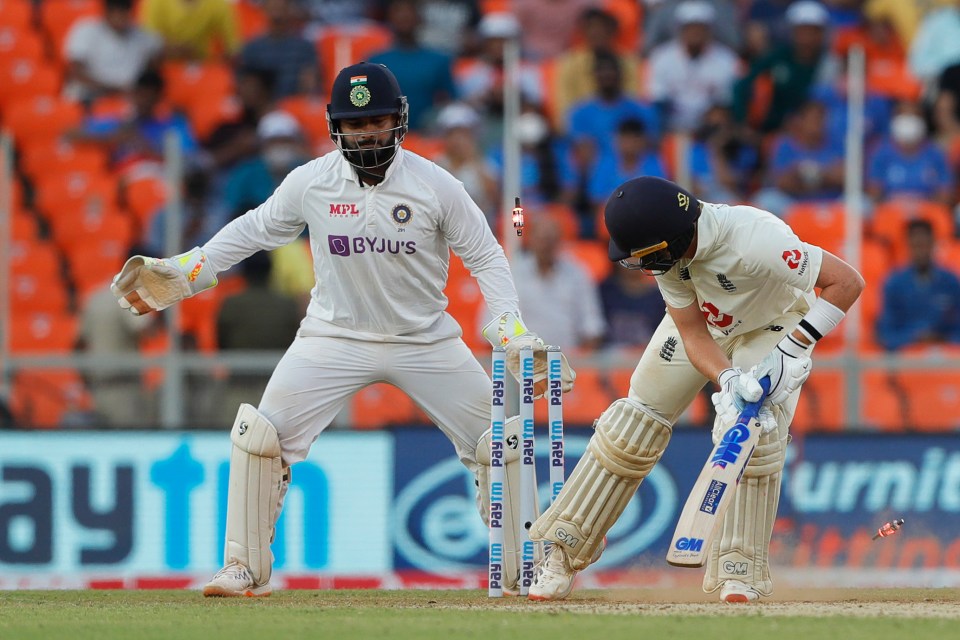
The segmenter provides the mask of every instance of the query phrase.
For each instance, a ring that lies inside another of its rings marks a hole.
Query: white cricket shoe
[[[566,555],[562,548],[556,544],[551,544],[543,561],[536,567],[533,579],[528,595],[528,600],[541,601],[559,600],[566,598],[572,591],[577,571],[569,567]]]
[[[256,585],[247,567],[239,563],[230,563],[219,571],[203,589],[203,596],[208,597],[263,597],[270,596],[272,592],[269,583],[262,585]]]
[[[725,580],[720,591],[720,601],[728,603],[743,603],[756,601],[760,599],[760,594],[752,587],[738,580]]]

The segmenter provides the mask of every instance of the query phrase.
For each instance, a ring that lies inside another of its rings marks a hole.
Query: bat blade
[[[761,429],[757,417],[760,407],[769,388],[769,379],[765,378],[760,382],[764,389],[764,396],[757,402],[747,404],[736,423],[726,430],[720,442],[713,448],[704,465],[682,510],[666,556],[667,562],[672,566],[695,568],[705,564],[710,548],[728,507],[732,502],[744,470],[752,455],[761,434]]]

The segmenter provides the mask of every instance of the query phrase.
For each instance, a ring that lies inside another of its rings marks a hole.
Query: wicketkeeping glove
[[[524,348],[532,348],[534,359],[534,369],[533,373],[535,398],[540,399],[547,390],[547,357],[546,346],[541,338],[526,328],[517,315],[507,312],[496,318],[483,327],[482,332],[485,338],[494,346],[504,346],[506,351],[506,362],[507,368],[516,380],[521,381],[520,360],[520,350]],[[564,393],[572,390],[576,376],[575,372],[569,364],[565,356],[561,352],[561,388]]]
[[[154,310],[162,310],[184,299],[215,286],[218,282],[215,274],[209,265],[205,254],[197,247],[187,252],[165,259],[154,258],[138,255],[127,260],[120,273],[114,277],[111,289],[121,307],[128,309],[135,315],[139,314],[124,297],[135,290],[142,300]]]
[[[806,380],[809,376],[812,368],[812,361],[809,355],[810,349],[788,335],[777,346],[767,357],[751,369],[751,374],[758,379],[770,375],[771,384],[768,396],[769,400],[772,404],[780,404],[786,401]]]

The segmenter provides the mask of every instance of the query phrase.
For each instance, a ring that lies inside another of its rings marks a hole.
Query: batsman
[[[638,269],[655,277],[668,310],[633,372],[627,397],[614,401],[596,421],[588,447],[554,503],[532,524],[531,539],[554,542],[538,567],[528,597],[535,600],[559,600],[571,594],[575,575],[598,558],[606,534],[667,448],[675,422],[707,382],[716,382],[714,442],[734,423],[745,404],[763,397],[758,380],[770,375],[771,385],[758,417],[763,432],[710,550],[702,588],[725,602],[750,602],[772,594],[773,586],[767,555],[778,504],[788,433],[803,382],[810,374],[815,343],[837,327],[865,285],[856,269],[825,250],[800,240],[786,224],[771,213],[752,207],[705,203],[671,181],[642,176],[624,183],[611,194],[603,213],[610,235],[609,258],[627,269]]]
[[[475,475],[480,516],[488,520],[491,380],[461,338],[461,328],[447,312],[444,292],[451,249],[477,279],[493,318],[483,331],[491,342],[506,347],[508,369],[517,377],[521,347],[535,350],[535,390],[542,394],[546,387],[546,352],[543,342],[523,324],[508,262],[481,212],[459,181],[434,163],[401,147],[408,128],[408,104],[393,73],[383,65],[362,62],[342,69],[333,83],[327,118],[330,135],[337,149],[292,170],[266,202],[229,223],[203,246],[166,259],[137,256],[127,262],[112,284],[120,305],[139,315],[164,308],[217,285],[217,274],[258,251],[279,248],[309,230],[316,282],[299,333],[273,372],[259,405],[241,404],[232,430],[224,566],[203,589],[204,596],[270,596],[273,556],[270,547],[295,463],[303,461],[316,440],[356,391],[382,380],[404,390],[450,439],[460,461]],[[508,447],[505,453],[504,531],[504,590],[516,591],[523,531],[519,515],[520,429],[516,418],[505,423]],[[571,390],[575,375],[564,360],[562,390]]]

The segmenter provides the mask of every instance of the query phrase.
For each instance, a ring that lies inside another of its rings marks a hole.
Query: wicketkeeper
[[[752,602],[773,592],[767,552],[777,510],[788,433],[802,384],[810,374],[812,352],[817,341],[836,328],[865,285],[857,270],[830,253],[799,239],[784,222],[768,212],[751,207],[705,203],[670,181],[642,176],[617,187],[605,206],[605,221],[611,237],[608,256],[626,268],[639,269],[655,277],[668,310],[632,375],[627,397],[614,401],[597,420],[589,445],[555,502],[533,523],[531,538],[554,542],[535,574],[529,597],[535,600],[562,599],[572,591],[575,574],[590,565],[602,550],[604,537],[665,450],[675,422],[707,382],[714,381],[720,389],[712,397],[716,412],[714,442],[736,419],[745,402],[761,399],[762,391],[757,380],[769,374],[772,386],[759,416],[763,432],[709,554],[703,585],[705,592],[719,591],[722,602]]]
[[[488,519],[491,380],[461,338],[461,328],[445,310],[448,301],[444,295],[450,249],[458,255],[477,280],[494,319],[483,330],[492,343],[506,345],[509,370],[517,376],[519,349],[527,345],[535,349],[535,378],[541,395],[546,385],[546,356],[543,342],[523,325],[509,265],[482,213],[456,179],[435,164],[400,147],[408,128],[408,104],[393,74],[385,66],[363,62],[343,69],[334,81],[327,119],[336,150],[293,170],[265,203],[228,224],[202,247],[165,259],[134,257],[125,266],[112,285],[121,305],[137,315],[164,308],[218,284],[216,275],[259,250],[270,250],[291,242],[309,227],[316,282],[299,334],[277,366],[257,407],[243,403],[233,425],[224,566],[202,590],[205,596],[265,596],[271,594],[271,540],[290,480],[290,466],[305,459],[312,444],[357,390],[383,380],[405,391],[450,439],[460,460],[477,478],[479,511]],[[506,449],[504,589],[515,592],[521,546],[519,518],[519,450]],[[507,441],[518,442],[520,431],[516,418],[506,423]],[[564,391],[572,389],[574,373],[564,361]]]

